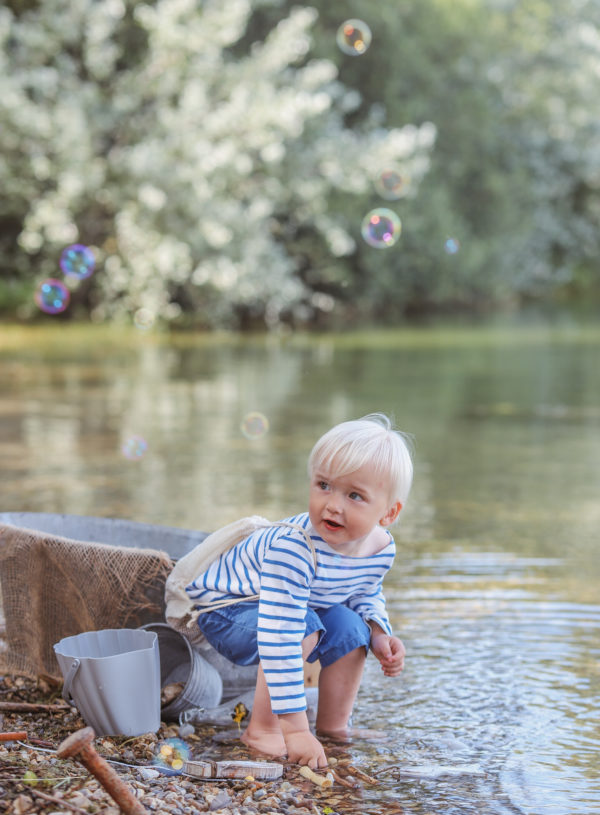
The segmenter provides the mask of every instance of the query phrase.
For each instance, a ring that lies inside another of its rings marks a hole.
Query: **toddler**
[[[411,488],[413,466],[405,438],[383,414],[374,414],[335,426],[317,441],[308,459],[310,484],[308,510],[250,535],[215,561],[186,588],[197,608],[212,607],[197,618],[201,631],[215,649],[237,665],[259,664],[255,694],[249,724],[241,738],[247,745],[269,756],[287,756],[290,761],[316,768],[326,766],[327,760],[320,740],[310,731],[306,711],[303,662],[320,661],[316,734],[344,737],[351,733],[348,725],[369,647],[380,663],[384,674],[393,678],[402,672],[405,652],[402,642],[392,634],[382,591],[382,580],[391,567],[395,552],[394,540],[387,528],[395,522]]]

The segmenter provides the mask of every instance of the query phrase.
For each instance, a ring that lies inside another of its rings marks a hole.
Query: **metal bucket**
[[[149,623],[141,628],[157,634],[160,663],[160,683],[161,689],[172,683],[183,683],[183,688],[175,699],[162,708],[161,715],[165,721],[178,719],[180,713],[191,708],[213,708],[220,704],[223,691],[223,682],[220,674],[191,644],[187,638],[165,623]]]
[[[93,728],[97,736],[108,735],[134,736],[157,731],[160,726],[160,672],[158,638],[153,632],[136,629],[104,629],[64,638],[54,645],[54,650],[64,678],[63,697],[76,706],[86,723]]]

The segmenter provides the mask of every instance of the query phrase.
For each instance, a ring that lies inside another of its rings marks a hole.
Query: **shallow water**
[[[400,680],[381,679],[376,662],[369,660],[355,715],[356,725],[385,729],[386,742],[357,742],[350,747],[356,763],[378,774],[380,785],[364,792],[364,811],[383,812],[390,800],[408,812],[562,815],[600,812],[600,598],[599,594],[600,330],[565,321],[546,325],[491,325],[474,328],[437,328],[333,337],[165,337],[94,328],[0,329],[0,511],[41,511],[112,517],[208,530],[248,513],[277,519],[305,507],[305,458],[316,437],[337,421],[376,410],[393,413],[399,425],[414,435],[416,472],[413,494],[395,530],[399,556],[385,588],[393,624],[408,648],[407,666]],[[248,440],[239,429],[245,414],[258,410],[269,420],[268,432]],[[122,445],[133,435],[144,437],[148,449],[132,460],[123,456]]]

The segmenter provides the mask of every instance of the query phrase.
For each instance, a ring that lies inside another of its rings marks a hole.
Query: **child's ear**
[[[379,524],[382,526],[388,526],[392,524],[397,518],[402,508],[402,503],[397,500],[390,508],[386,513],[380,520]]]

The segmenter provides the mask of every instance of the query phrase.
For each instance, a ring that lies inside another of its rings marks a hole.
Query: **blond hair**
[[[394,429],[391,419],[383,413],[373,413],[356,420],[347,421],[335,426],[323,435],[315,444],[308,458],[308,473],[311,478],[316,471],[334,472],[338,477],[354,472],[367,464],[374,465],[376,475],[384,477],[390,486],[390,500],[405,503],[411,487],[413,475],[413,467],[409,437],[401,431]]]

